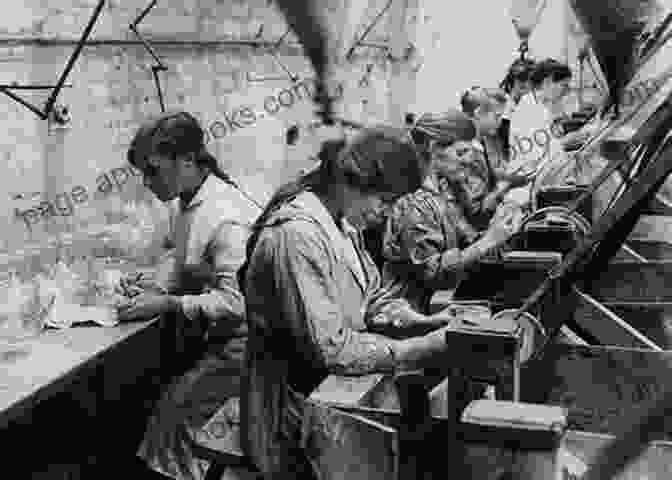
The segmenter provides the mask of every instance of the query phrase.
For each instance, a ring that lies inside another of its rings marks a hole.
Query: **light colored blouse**
[[[298,433],[301,428],[301,407],[296,395],[308,395],[329,374],[354,375],[392,371],[396,366],[390,338],[374,333],[377,328],[394,322],[396,314],[409,307],[407,302],[387,298],[382,287],[379,273],[364,247],[360,234],[344,220],[336,222],[316,195],[310,192],[303,192],[283,206],[268,220],[249,261],[245,287],[249,332],[246,368],[249,372],[242,403],[243,437],[246,452],[264,473],[283,472],[292,466],[291,446],[298,447]]]
[[[236,273],[245,260],[245,246],[251,226],[261,212],[260,208],[243,195],[239,190],[213,175],[209,175],[188,205],[181,205],[178,198],[169,204],[170,214],[170,227],[167,244],[174,249],[170,265],[163,273],[162,283],[169,292],[180,296],[181,308],[188,319],[205,318],[211,327],[228,329],[237,325],[242,326],[244,317],[244,301],[238,285]],[[196,266],[207,264],[214,270],[216,281],[201,293],[193,294],[182,294],[178,280],[179,272],[185,266]],[[227,326],[220,325],[223,319],[227,319]]]

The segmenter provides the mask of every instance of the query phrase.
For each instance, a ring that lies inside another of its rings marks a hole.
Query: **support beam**
[[[635,240],[642,242],[658,242],[672,244],[672,217],[660,215],[644,215],[643,214],[629,238]]]
[[[620,253],[624,254],[627,260],[636,262],[647,263],[648,259],[637,251],[625,244],[621,248],[619,252]]]
[[[628,245],[633,251],[647,259],[647,261],[657,262],[672,261],[672,244],[668,243],[639,241],[628,241]]]
[[[582,333],[584,332],[597,341],[600,345],[630,348],[641,348],[656,351],[664,351],[661,347],[652,340],[641,333],[632,326],[592,297],[575,289],[578,297],[578,307],[573,317],[573,321],[576,325],[577,330]]]
[[[615,262],[608,265],[605,270],[595,276],[595,279],[585,286],[584,291],[600,302],[641,302],[648,303],[672,301],[672,291],[669,286],[672,285],[672,262],[661,262],[651,261],[647,263],[635,262]]]
[[[672,302],[653,303],[615,302],[610,302],[602,304],[607,308],[644,335],[666,350],[672,350]]]

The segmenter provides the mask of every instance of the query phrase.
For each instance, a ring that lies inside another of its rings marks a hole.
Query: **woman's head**
[[[425,114],[416,119],[411,129],[411,134],[415,141],[419,143],[428,156],[432,170],[442,176],[446,175],[449,171],[453,171],[461,165],[472,160],[473,156],[472,142],[476,135],[476,128],[473,121],[463,113],[455,109],[439,114]]]
[[[162,201],[172,200],[182,193],[196,188],[208,173],[213,172],[219,176],[227,177],[219,171],[216,160],[208,153],[204,143],[204,132],[196,118],[187,112],[179,111],[165,113],[151,118],[144,122],[135,134],[127,153],[127,161],[142,172],[144,184]]]
[[[481,87],[473,87],[462,94],[460,102],[463,113],[470,117],[473,121],[481,135],[495,135],[501,124],[503,114],[506,108],[507,98],[504,91],[497,89],[488,89]]]
[[[566,65],[556,60],[548,58],[539,63],[535,69],[531,78],[533,86],[538,92],[538,95],[542,101],[552,103],[557,101],[563,97],[568,93],[572,76],[571,69]]]
[[[332,192],[338,192],[345,216],[356,226],[363,227],[376,222],[380,217],[380,212],[398,198],[419,188],[426,174],[426,165],[413,142],[405,130],[389,127],[376,127],[363,130],[344,146],[331,162],[323,162],[321,171],[323,187]],[[337,185],[341,188],[328,188]]]
[[[511,65],[505,77],[500,86],[504,91],[510,95],[517,101],[523,96],[532,90],[532,83],[531,78],[536,66],[535,61],[528,59],[516,59]]]

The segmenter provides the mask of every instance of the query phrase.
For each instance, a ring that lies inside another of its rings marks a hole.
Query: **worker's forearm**
[[[485,235],[477,241],[460,252],[460,263],[459,267],[463,270],[471,266],[482,258],[487,252],[496,247],[495,242],[491,240],[488,235]]]
[[[411,338],[395,342],[393,346],[397,369],[402,371],[423,368],[431,358],[433,358],[445,351],[446,345],[445,336],[448,326],[434,331],[426,335]]]

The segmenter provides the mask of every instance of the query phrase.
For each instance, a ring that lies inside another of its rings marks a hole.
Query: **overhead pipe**
[[[210,40],[189,40],[163,39],[149,39],[153,45],[182,47],[182,46],[205,47],[234,46],[265,47],[273,47],[277,41],[254,39],[232,39]],[[72,46],[78,44],[78,40],[74,39],[60,38],[50,38],[31,36],[32,37],[14,38],[0,38],[0,47],[4,48],[16,46]],[[95,39],[90,39],[85,42],[85,46],[145,46],[144,42],[139,40],[108,38],[99,38]],[[297,42],[283,42],[284,46],[298,48],[302,45]]]
[[[45,115],[49,115],[66,80],[80,55],[85,43],[90,35],[102,11],[102,9],[105,3],[105,0],[99,0],[97,5],[79,41],[75,50],[69,59],[65,69],[62,73],[57,83],[57,85],[52,92],[45,105],[44,111]]]

